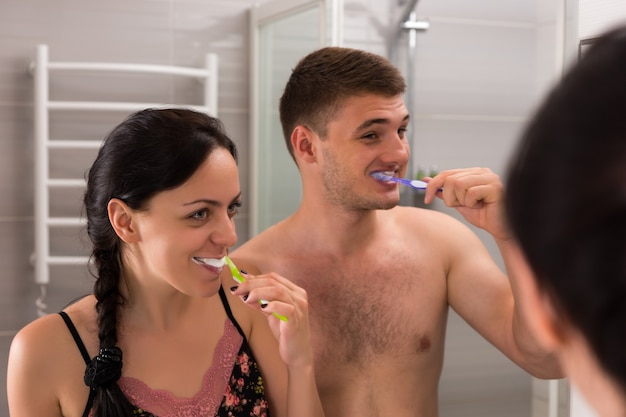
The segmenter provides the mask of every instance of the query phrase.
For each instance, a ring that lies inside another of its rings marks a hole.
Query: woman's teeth
[[[221,268],[225,265],[226,261],[225,258],[227,257],[217,258],[206,258],[194,257],[193,259],[198,262],[215,268]]]

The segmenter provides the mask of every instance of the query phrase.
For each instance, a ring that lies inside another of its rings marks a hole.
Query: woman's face
[[[219,261],[227,254],[228,248],[236,244],[237,238],[233,219],[240,205],[240,188],[236,163],[231,154],[224,148],[217,148],[207,158],[189,180],[177,188],[159,193],[151,199],[146,210],[133,212],[133,218],[138,240],[128,246],[127,260],[131,275],[143,286],[165,283],[190,296],[210,296],[216,293],[220,286],[219,275],[223,266]]]

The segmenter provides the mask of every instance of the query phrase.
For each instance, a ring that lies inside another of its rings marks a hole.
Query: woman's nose
[[[224,219],[220,219],[216,228],[211,235],[211,240],[216,244],[221,246],[230,247],[235,245],[237,241],[237,236],[234,218],[228,216]]]

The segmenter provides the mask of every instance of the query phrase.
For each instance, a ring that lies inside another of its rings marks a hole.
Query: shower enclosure
[[[250,18],[252,78],[251,83],[251,173],[250,178],[251,196],[250,219],[250,236],[254,235],[291,214],[298,208],[301,197],[299,173],[285,146],[278,113],[278,101],[291,70],[300,58],[309,52],[326,45],[339,45],[341,41],[342,0],[281,0],[259,5],[251,10]]]

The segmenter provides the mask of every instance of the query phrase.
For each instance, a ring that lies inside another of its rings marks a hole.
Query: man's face
[[[327,136],[320,141],[321,150],[320,163],[326,200],[350,210],[388,209],[399,203],[399,190],[397,184],[382,183],[370,176],[373,172],[382,171],[398,176],[404,175],[409,156],[409,146],[405,135],[409,120],[409,115],[401,96],[389,97],[374,95],[367,95],[348,98],[327,127]]]

